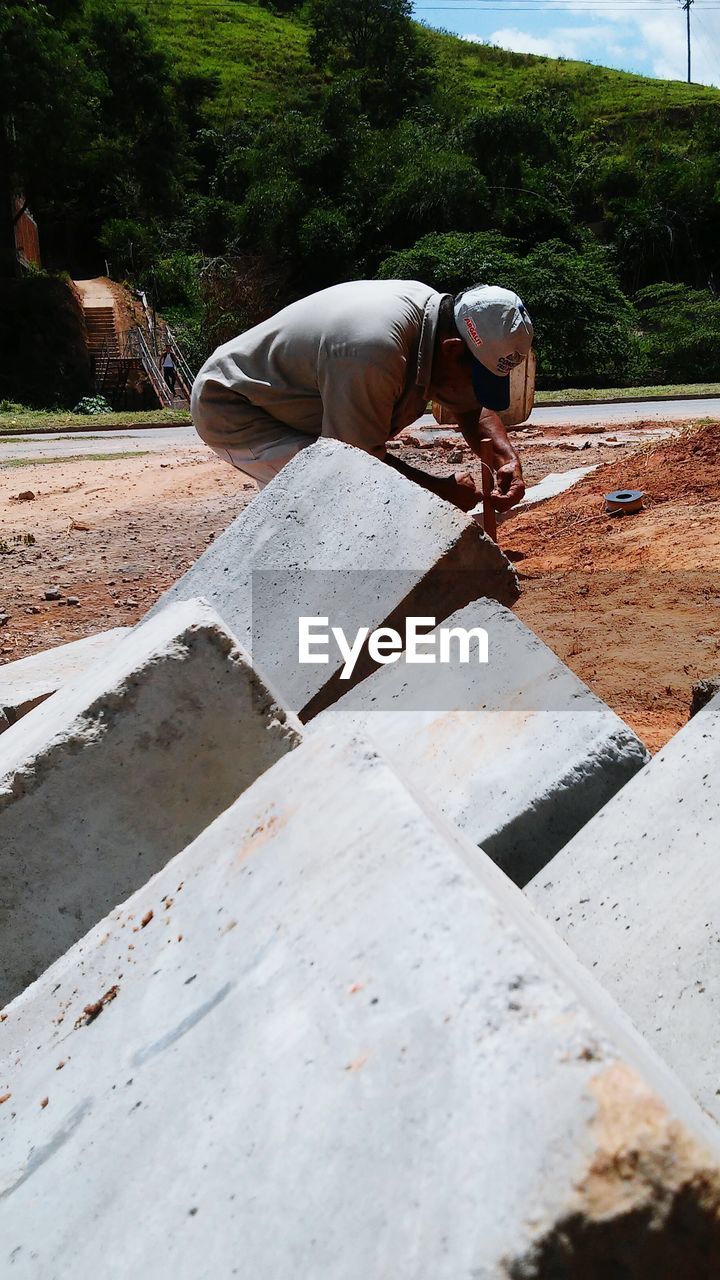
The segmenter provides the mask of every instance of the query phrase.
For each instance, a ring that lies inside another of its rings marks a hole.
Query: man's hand
[[[446,488],[440,495],[461,509],[466,512],[476,506],[481,499],[481,494],[477,489],[472,476],[466,472],[459,472],[444,478],[443,483]]]
[[[495,511],[506,511],[518,503],[524,495],[525,491],[520,460],[510,441],[498,415],[484,408],[479,415],[463,415],[459,422],[460,429],[467,443],[474,452],[479,455],[481,440],[491,440],[493,447],[493,457],[496,481],[491,497]]]
[[[517,456],[512,460],[503,460],[500,466],[496,466],[496,483],[491,494],[491,500],[496,511],[505,511],[511,508],[521,501],[525,493],[525,486],[519,460]]]

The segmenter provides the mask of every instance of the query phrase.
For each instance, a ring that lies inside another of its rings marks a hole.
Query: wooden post
[[[480,456],[482,467],[483,526],[485,532],[493,541],[497,542],[497,528],[495,510],[490,495],[494,487],[493,446],[491,440],[483,440],[480,444]]]

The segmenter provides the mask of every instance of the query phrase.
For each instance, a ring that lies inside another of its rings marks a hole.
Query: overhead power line
[[[414,10],[415,14],[445,11],[456,13],[491,13],[500,12],[553,13],[561,16],[568,13],[578,14],[629,13],[641,12],[646,13],[677,12],[676,6],[671,3],[648,4],[644,3],[618,4],[614,3],[600,4],[584,4],[574,3],[571,11],[561,8],[555,3],[521,4],[488,2],[489,3],[465,5],[461,8],[455,5],[441,4],[416,5]],[[702,7],[704,12],[720,11],[720,3],[705,3]],[[688,6],[682,4],[683,10]],[[696,0],[690,0],[691,5]]]
[[[575,0],[571,10],[559,6],[555,0],[539,0],[535,3],[498,3],[494,0],[481,0],[481,2],[459,5],[443,3],[415,5],[414,13],[446,11],[457,13],[514,12],[551,12],[559,16],[578,13],[643,12],[676,12],[676,6],[673,2],[650,3],[645,2],[620,4],[614,2],[586,3],[582,0]],[[702,5],[703,12],[716,11],[720,9],[720,3],[709,2]],[[687,9],[687,4],[682,4],[681,9]],[[690,5],[696,0],[689,0]]]

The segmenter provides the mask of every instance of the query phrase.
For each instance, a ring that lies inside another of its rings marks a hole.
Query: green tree
[[[644,288],[635,296],[640,328],[640,349],[643,375],[649,382],[658,383],[713,381],[717,379],[717,352],[720,347],[720,300],[708,290],[694,290],[678,283],[661,283]]]
[[[337,76],[348,75],[355,77],[360,89],[362,109],[376,122],[385,122],[399,118],[415,104],[423,101],[431,91],[433,58],[430,49],[411,20],[412,8],[411,0],[310,0],[309,12],[311,27],[309,55],[316,66],[328,69]]]
[[[544,385],[616,385],[625,379],[635,356],[635,312],[620,288],[608,252],[591,240],[581,251],[555,240],[541,244],[523,255],[514,242],[494,232],[485,234],[425,236],[413,249],[392,255],[380,266],[380,278],[416,278],[453,294],[474,283],[495,284],[518,292],[529,309],[535,328],[539,375]]]
[[[11,194],[22,191],[35,208],[59,189],[77,151],[88,145],[92,127],[91,79],[81,56],[49,8],[33,0],[7,0],[0,8],[0,275],[13,275],[16,268],[11,220]]]

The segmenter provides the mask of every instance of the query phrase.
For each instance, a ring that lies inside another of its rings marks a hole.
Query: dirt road
[[[499,540],[517,564],[524,590],[516,612],[656,750],[685,722],[693,680],[720,671],[720,584],[714,571],[720,549],[720,425],[649,446],[643,429],[633,422],[611,426],[615,440],[588,434],[589,448],[578,449],[578,423],[518,434],[528,483],[587,462],[602,464],[573,490],[502,525]],[[133,624],[253,497],[255,488],[201,447],[171,442],[161,453],[62,459],[14,467],[0,464],[0,661],[5,662],[114,625]],[[424,448],[401,442],[404,457],[426,469],[445,472],[466,467],[471,456],[448,435],[445,448],[432,438]],[[641,487],[649,493],[644,512],[618,520],[603,515],[602,493],[619,486]],[[64,593],[61,601],[45,601],[44,592],[56,586]],[[636,443],[622,447],[619,438],[627,426]],[[652,419],[649,427],[673,425]]]

